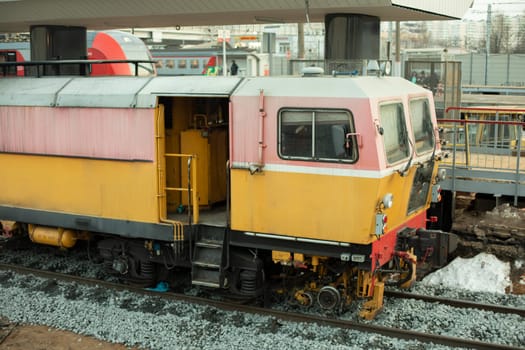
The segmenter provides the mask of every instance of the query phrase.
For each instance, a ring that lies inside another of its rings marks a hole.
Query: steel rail
[[[470,308],[504,314],[514,314],[525,318],[525,309],[498,305],[479,303],[476,302],[458,299],[454,299],[410,293],[395,291],[385,291],[384,295],[388,297],[419,300],[427,302],[433,302],[460,308]]]

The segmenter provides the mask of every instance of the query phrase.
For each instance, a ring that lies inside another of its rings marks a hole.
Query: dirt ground
[[[519,269],[513,269],[510,276],[512,281],[513,289],[512,293],[514,294],[518,294],[522,295],[525,294],[525,267],[523,267]]]
[[[114,344],[98,340],[92,337],[82,336],[71,332],[58,330],[44,326],[35,326],[10,324],[4,320],[0,320],[0,349],[5,350],[91,350],[95,349],[106,350],[137,350],[137,348],[130,348],[120,344]]]

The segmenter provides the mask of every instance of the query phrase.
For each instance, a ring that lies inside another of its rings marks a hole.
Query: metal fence
[[[453,118],[439,120],[441,133],[442,149],[448,156],[443,161],[441,167],[447,169],[447,179],[441,184],[444,190],[491,194],[498,196],[504,195],[513,196],[516,206],[519,197],[525,196],[525,136],[524,132],[525,124],[525,109],[507,108],[470,108],[452,107],[446,110]]]
[[[471,53],[462,55],[455,55],[453,59],[462,63],[462,85],[494,85],[517,86],[525,86],[525,54],[490,54],[488,56],[484,54]]]

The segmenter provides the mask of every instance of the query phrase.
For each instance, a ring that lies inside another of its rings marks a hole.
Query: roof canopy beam
[[[95,30],[122,28],[189,26],[212,25],[255,24],[265,20],[286,23],[323,22],[326,14],[337,13],[354,13],[379,17],[383,21],[431,20],[460,19],[472,4],[473,0],[448,0],[432,1],[410,0],[269,0],[265,1],[253,0],[195,0],[191,1],[183,0],[56,0],[0,0],[0,32],[27,32],[31,25],[56,25],[81,26]]]

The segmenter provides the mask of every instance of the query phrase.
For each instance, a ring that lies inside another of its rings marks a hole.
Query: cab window
[[[279,148],[279,156],[284,159],[307,160],[337,162],[355,162],[357,159],[357,148],[352,116],[350,112],[345,110],[303,109],[282,109],[279,113]]]
[[[406,126],[404,111],[402,103],[392,103],[390,104],[385,104],[380,106],[381,125],[383,129],[383,138],[385,151],[388,163],[392,164],[409,157],[410,148]]]
[[[428,99],[416,99],[410,101],[410,114],[416,151],[418,153],[424,153],[433,150],[435,141]]]

